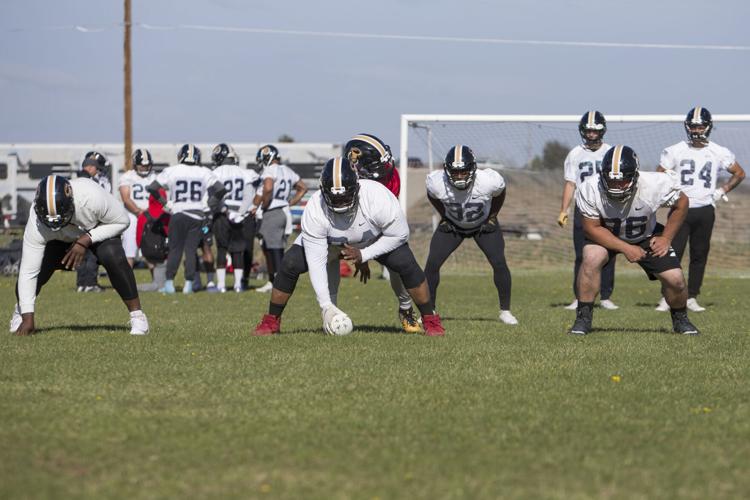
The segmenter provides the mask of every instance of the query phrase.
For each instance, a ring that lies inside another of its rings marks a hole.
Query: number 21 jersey
[[[497,171],[490,169],[477,169],[473,183],[468,189],[462,190],[457,189],[450,183],[444,170],[432,172],[427,177],[426,184],[428,196],[443,203],[446,213],[446,218],[456,226],[463,229],[473,229],[481,225],[488,217],[491,205],[492,198],[499,196],[505,189],[505,182],[503,178]]]

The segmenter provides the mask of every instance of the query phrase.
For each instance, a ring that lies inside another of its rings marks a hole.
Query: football
[[[331,335],[341,336],[350,334],[353,330],[353,324],[350,317],[344,313],[337,313],[331,320],[328,326]]]

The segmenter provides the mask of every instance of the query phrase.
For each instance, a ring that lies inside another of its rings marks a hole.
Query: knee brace
[[[281,261],[280,268],[276,273],[273,284],[275,288],[285,293],[293,293],[297,283],[299,276],[308,270],[303,248],[299,245],[293,245],[285,255]]]

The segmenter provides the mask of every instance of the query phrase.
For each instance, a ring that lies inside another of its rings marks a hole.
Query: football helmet
[[[344,148],[344,156],[356,170],[361,178],[370,179],[379,181],[383,180],[393,167],[393,158],[390,147],[374,135],[368,134],[358,134],[348,141]]]
[[[214,166],[220,166],[225,164],[234,165],[239,165],[239,159],[234,149],[229,145],[225,143],[220,143],[213,148],[211,158]]]
[[[268,144],[259,149],[256,155],[256,163],[262,168],[267,166],[271,164],[274,160],[280,160],[279,150],[275,146]]]
[[[178,162],[182,164],[193,165],[199,165],[201,161],[201,153],[199,149],[195,145],[191,144],[184,144],[180,149],[177,156]]]
[[[476,160],[473,152],[467,145],[457,145],[450,149],[445,159],[444,166],[444,170],[451,185],[460,190],[465,190],[473,183],[477,167]]]
[[[96,151],[90,151],[85,154],[81,167],[92,166],[96,167],[97,170],[101,172],[105,172],[109,165],[108,161],[104,155]]]
[[[143,177],[147,177],[151,173],[153,166],[152,158],[150,152],[146,149],[137,149],[133,152],[132,161],[132,166],[138,176]]]
[[[712,115],[708,109],[701,107],[695,107],[689,111],[684,122],[684,126],[689,142],[707,143],[713,127]]]
[[[325,165],[321,174],[319,186],[321,190],[323,199],[326,205],[332,212],[339,213],[353,213],[356,209],[358,201],[359,183],[359,179],[355,169],[346,158],[338,157],[329,160]]]
[[[602,160],[600,178],[599,180],[601,189],[604,191],[607,197],[614,200],[623,201],[631,197],[635,191],[639,175],[639,160],[637,155],[633,149],[628,146],[618,145],[609,149],[605,154]]]
[[[54,174],[43,179],[38,185],[34,200],[34,209],[39,221],[53,231],[58,231],[70,222],[74,214],[75,209],[71,183],[65,178]]]
[[[583,141],[584,146],[588,149],[596,150],[600,147],[607,129],[606,124],[606,120],[603,114],[598,111],[587,111],[581,118],[579,122],[579,133]],[[596,135],[592,138],[588,133],[593,131]]]

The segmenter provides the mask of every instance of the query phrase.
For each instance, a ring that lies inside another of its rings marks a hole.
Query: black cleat
[[[577,312],[577,316],[575,321],[569,332],[570,334],[577,335],[587,335],[591,331],[592,323],[592,317],[584,311],[583,312],[580,308]]]
[[[695,336],[700,335],[699,331],[689,320],[686,313],[683,312],[682,314],[678,313],[673,314],[672,321],[673,319],[673,329],[674,333],[685,335]]]

